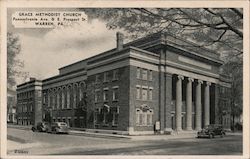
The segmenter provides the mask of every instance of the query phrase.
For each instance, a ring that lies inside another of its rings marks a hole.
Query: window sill
[[[118,99],[114,100],[111,102],[118,102]]]
[[[135,99],[138,101],[151,102],[153,102],[153,100],[147,100],[139,99]]]
[[[102,127],[108,127],[110,125],[108,124],[102,124]]]
[[[135,126],[142,127],[152,127],[154,125],[137,125]]]

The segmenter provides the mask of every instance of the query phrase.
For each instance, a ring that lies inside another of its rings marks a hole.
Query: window
[[[136,109],[136,125],[140,125],[140,118],[141,110],[140,109]]]
[[[142,100],[147,100],[147,90],[148,89],[144,88],[142,90]]]
[[[100,80],[100,75],[98,73],[95,77],[95,83],[100,83],[101,79]]]
[[[147,71],[148,70],[144,69],[142,71],[142,78],[143,80],[147,80]]]
[[[64,109],[65,101],[65,89],[63,89],[62,96],[62,109]]]
[[[117,113],[113,113],[113,115],[112,126],[117,126],[118,124],[118,114]]]
[[[55,108],[56,110],[56,94],[53,94],[52,104],[53,103],[52,105],[54,110]]]
[[[137,67],[137,71],[136,75],[137,79],[140,79],[140,69],[141,68]]]
[[[60,92],[58,90],[57,97],[57,107],[59,110],[60,106]]]
[[[70,86],[67,91],[67,106],[66,107],[67,109],[70,108]]]
[[[149,89],[149,93],[148,97],[149,95],[149,100],[153,100],[153,90],[151,89]]]
[[[137,91],[136,94],[136,99],[140,99],[140,93],[141,95],[140,87],[137,87],[136,90]]]
[[[136,125],[139,126],[152,126],[153,124],[153,111],[152,109],[144,110],[137,108],[136,111]]]
[[[78,90],[77,85],[75,85],[73,91],[73,108],[76,108],[77,102],[77,92]]]
[[[153,75],[152,70],[149,70],[149,81],[152,81],[153,79]]]
[[[108,90],[107,89],[103,91],[103,99],[104,101],[108,101]]]
[[[99,102],[100,100],[100,90],[98,89],[99,90],[95,90],[95,95],[94,97],[95,99],[94,98],[95,102]]]
[[[108,72],[104,72],[104,77],[103,82],[108,82],[108,76],[109,78]]]
[[[113,101],[117,101],[118,99],[118,87],[114,87],[116,88],[113,88]]]
[[[114,69],[116,70],[113,70],[113,80],[118,80],[118,69]]]
[[[104,111],[103,112],[103,124],[107,125],[108,124],[107,115],[108,117],[108,112]]]

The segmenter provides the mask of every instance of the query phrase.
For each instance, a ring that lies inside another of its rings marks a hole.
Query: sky
[[[83,23],[73,25],[69,27],[63,27],[51,29],[25,29],[15,28],[12,24],[10,19],[11,15],[17,10],[8,10],[8,32],[12,32],[19,35],[21,47],[21,52],[19,58],[24,61],[24,66],[23,70],[29,73],[29,77],[34,77],[38,79],[45,79],[53,76],[59,73],[58,69],[66,65],[82,60],[86,58],[103,52],[110,49],[114,48],[116,45],[116,30],[108,30],[105,25],[105,23],[98,20],[87,21]],[[23,81],[17,80],[17,84]]]

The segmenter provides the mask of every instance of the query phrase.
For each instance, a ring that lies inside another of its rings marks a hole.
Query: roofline
[[[104,55],[108,53],[114,52],[121,51],[129,47],[132,47],[128,45],[132,45],[132,44],[142,40],[145,39],[149,38],[150,37],[159,35],[160,38],[162,35],[167,36],[165,35],[171,36],[172,36],[172,37],[185,42],[189,44],[194,45],[194,47],[200,45],[195,44],[195,43],[177,36],[177,37],[169,33],[163,32],[156,32],[158,33],[154,33],[143,37],[132,41],[122,45],[125,47],[121,50],[117,50],[117,48],[115,48],[105,51],[93,56],[87,58],[70,64],[62,67],[57,70],[60,70],[71,66],[85,61],[88,62],[88,60],[92,59],[93,58],[97,57],[101,55]],[[203,47],[198,47],[201,48],[203,50],[210,51],[208,52],[213,53],[219,55],[219,53],[207,48]],[[218,59],[217,59],[218,61],[220,60]],[[211,58],[210,56],[209,58]],[[215,58],[214,60],[216,60]]]
[[[19,87],[24,86],[24,85],[33,83],[37,82],[41,82],[42,84],[42,80],[31,80],[33,81],[29,81],[18,85],[16,86]]]

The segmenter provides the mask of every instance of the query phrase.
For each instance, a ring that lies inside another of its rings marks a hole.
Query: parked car
[[[214,124],[210,124],[212,125],[208,125],[200,131],[197,132],[197,136],[198,138],[202,137],[206,137],[213,138],[216,136],[220,136],[222,137],[226,135],[225,131],[222,126],[223,125]]]
[[[50,128],[49,128],[47,132],[56,133],[63,133],[68,134],[69,130],[69,126],[64,122],[55,122],[53,123],[52,123]]]
[[[46,132],[49,128],[49,123],[47,122],[39,122],[35,125],[31,127],[33,128],[31,128],[34,133],[36,131],[41,132]]]

